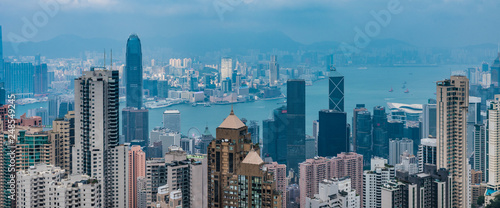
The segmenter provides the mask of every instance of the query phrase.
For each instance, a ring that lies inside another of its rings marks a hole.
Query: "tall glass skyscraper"
[[[293,169],[294,171],[298,171],[298,164],[305,161],[305,93],[305,80],[287,80],[287,116],[288,120],[287,133],[287,142],[288,140],[287,149],[287,167]]]
[[[336,156],[341,153],[349,151],[349,134],[347,126],[347,113],[329,109],[331,110],[323,110],[319,111],[319,125],[318,148],[318,156],[327,157],[331,157]]]
[[[333,55],[332,55],[327,58],[328,62],[328,67],[330,71],[329,84],[329,109],[334,110],[341,112],[344,112],[344,76],[338,72],[336,70],[334,66],[333,65]]]
[[[142,105],[143,83],[142,79],[143,71],[142,64],[142,60],[141,43],[139,37],[135,34],[131,34],[127,40],[126,53],[125,80],[126,80],[126,107],[134,107],[141,110]]]

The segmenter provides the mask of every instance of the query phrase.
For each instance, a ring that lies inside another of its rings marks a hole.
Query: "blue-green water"
[[[442,67],[369,67],[368,69],[346,68],[338,68],[337,70],[345,76],[345,110],[348,114],[349,124],[352,118],[352,112],[356,104],[366,104],[366,107],[371,110],[375,106],[379,105],[386,106],[386,102],[396,102],[412,104],[425,104],[429,98],[435,98],[435,82],[449,77],[452,71],[465,70],[468,66],[444,66]],[[205,107],[201,105],[194,107],[188,104],[158,109],[151,109],[149,116],[149,125],[150,129],[162,125],[162,112],[167,109],[178,109],[181,113],[181,129],[185,135],[191,127],[195,127],[202,131],[207,124],[211,132],[215,135],[215,129],[230,112],[231,105],[212,105],[212,107]],[[318,111],[322,109],[328,108],[328,80],[324,79],[314,83],[310,86],[306,86],[306,133],[312,135],[312,121],[318,119]],[[235,114],[240,118],[245,118],[248,120],[258,120],[261,126],[263,120],[270,117],[272,110],[280,106],[283,99],[278,100],[271,100],[259,101],[248,103],[239,103],[234,105]],[[17,106],[17,117],[29,109],[40,107],[48,107],[46,102],[21,106]],[[406,88],[402,88],[404,82],[406,82]],[[408,87],[409,93],[403,93]],[[394,91],[389,93],[391,86]]]

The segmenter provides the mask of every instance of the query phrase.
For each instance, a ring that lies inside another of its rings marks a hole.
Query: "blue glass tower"
[[[135,34],[131,34],[127,40],[126,53],[125,80],[126,80],[126,107],[134,107],[141,110],[142,105],[143,83],[142,76],[143,72],[142,63],[142,58],[141,43],[139,37]]]

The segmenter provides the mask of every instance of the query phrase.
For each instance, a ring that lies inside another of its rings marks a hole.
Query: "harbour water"
[[[435,98],[436,87],[435,82],[449,77],[452,71],[466,70],[468,66],[438,66],[436,67],[368,67],[367,69],[349,68],[340,68],[336,69],[345,76],[345,110],[348,114],[348,122],[351,123],[352,119],[352,112],[356,104],[365,104],[368,109],[372,112],[373,107],[380,105],[386,107],[386,102],[395,102],[411,104],[425,104],[429,98]],[[194,127],[203,132],[204,128],[208,125],[210,131],[215,135],[215,129],[230,112],[231,105],[211,105],[211,107],[205,107],[201,104],[194,107],[190,104],[179,105],[156,109],[150,109],[149,118],[149,128],[152,129],[156,126],[162,126],[162,114],[165,109],[178,109],[181,113],[181,127],[182,133],[186,134],[190,128]],[[306,133],[312,135],[312,121],[318,119],[318,110],[328,108],[328,78],[314,82],[312,86],[306,86]],[[275,100],[263,100],[246,103],[238,103],[233,105],[235,113],[239,118],[245,118],[248,120],[257,120],[261,126],[263,120],[271,117],[272,110],[283,104],[284,99],[279,99]],[[17,106],[16,117],[18,117],[30,109],[41,107],[47,107],[48,103],[39,103]],[[393,87],[393,92],[388,91]],[[409,93],[403,93],[408,89]],[[126,103],[122,103],[122,108]]]

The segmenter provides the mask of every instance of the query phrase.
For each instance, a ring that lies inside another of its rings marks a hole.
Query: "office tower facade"
[[[355,151],[359,154],[363,155],[364,159],[364,164],[365,166],[369,165],[372,154],[372,143],[373,145],[372,136],[372,120],[370,112],[365,108],[364,109],[364,104],[360,105],[358,104],[354,110],[353,119],[353,144]]]
[[[305,207],[306,203],[306,198],[313,198],[315,194],[319,194],[319,182],[327,179],[331,178],[331,174],[329,171],[330,164],[330,160],[324,157],[314,157],[316,158],[309,159],[299,164],[300,176],[299,182],[300,192],[300,207]]]
[[[257,121],[249,121],[248,128],[249,133],[251,134],[252,142],[252,143],[256,144],[260,143],[260,127]]]
[[[120,143],[129,143],[134,140],[139,143],[144,147],[149,145],[148,133],[149,129],[149,110],[144,108],[140,109],[134,108],[124,108],[122,111],[122,122],[123,127],[122,132],[124,137],[124,141]]]
[[[38,164],[29,169],[17,172],[17,195],[16,199],[17,207],[99,207],[103,200],[97,192],[101,189],[100,184],[96,182],[96,180],[84,175],[72,175],[67,178],[63,178],[67,174],[64,169],[50,165]]]
[[[49,131],[49,139],[52,145],[51,149],[51,154],[55,156],[53,165],[61,168],[65,170],[67,174],[72,174],[72,167],[71,163],[72,159],[72,147],[74,146],[75,138],[75,115],[74,111],[69,111],[64,118],[58,119],[55,120],[52,125],[52,130]]]
[[[42,119],[42,125],[46,126],[50,126],[52,124],[50,123],[49,122],[48,110],[47,108],[39,107],[41,108],[30,109],[28,110],[27,117],[35,117],[33,116],[41,117]]]
[[[463,76],[451,76],[451,78],[446,80],[437,82],[437,150],[438,155],[437,168],[446,168],[450,173],[452,180],[452,207],[469,207],[468,201],[469,197],[468,190],[468,180],[467,147],[466,134],[468,102],[469,94],[469,88],[468,79]]]
[[[3,44],[2,40],[3,42],[2,35],[2,29],[0,25],[0,81],[5,82],[5,74],[4,67],[3,50]]]
[[[389,141],[387,130],[387,117],[386,112],[384,107],[380,106],[375,106],[373,112],[372,127],[373,135],[373,155],[376,156],[386,158],[388,157],[389,153],[388,145]]]
[[[5,82],[6,88],[9,93],[20,94],[24,93],[28,94],[34,92],[34,80],[33,76],[35,71],[35,66],[31,63],[13,63],[7,62],[4,64],[5,76]]]
[[[360,208],[360,198],[357,194],[355,190],[351,186],[351,180],[348,178],[343,178],[339,179],[324,180],[319,183],[319,193],[314,195],[314,197],[310,197],[306,198],[305,208],[318,208],[327,207],[350,208]],[[337,197],[331,197],[335,195]]]
[[[499,129],[500,119],[500,95],[495,95],[494,101],[492,101],[488,110],[488,154],[487,152],[488,158],[488,185],[488,189],[499,190],[500,188],[500,133]]]
[[[474,152],[473,153],[473,161],[471,162],[473,166],[472,167],[473,169],[478,171],[482,171],[482,177],[486,182],[488,175],[488,166],[489,162],[488,155],[488,143],[487,130],[486,125],[482,124],[477,124],[475,125],[474,126],[474,132],[473,139],[474,137],[473,148]]]
[[[118,71],[106,70],[95,70],[92,67],[91,71],[85,71],[83,75],[75,80],[75,123],[75,145],[72,152],[73,167],[72,168],[74,174],[86,174],[98,180],[101,185],[101,190],[97,191],[102,195],[103,201],[102,207],[126,207],[128,204],[127,189],[128,169],[126,168],[128,164],[128,147],[119,145],[119,118]]]
[[[232,58],[228,57],[225,57],[221,59],[220,76],[220,82],[221,82],[227,79],[227,78],[231,78],[232,70],[232,64],[233,66]]]
[[[142,55],[141,42],[139,38],[136,34],[131,34],[127,40],[126,53],[125,78],[126,90],[126,107],[133,107],[138,109],[142,109],[143,83],[143,78]]]
[[[286,174],[286,165],[282,164],[278,164],[277,162],[271,162],[273,163],[268,163],[263,166],[270,172],[273,173],[274,179],[276,183],[276,189],[282,193],[282,208],[286,208],[286,201],[287,197],[286,193],[287,193],[286,189],[288,186],[288,182]]]
[[[305,160],[305,115],[305,98],[306,100],[305,91],[305,80],[287,80],[287,116],[288,124],[286,128],[287,148],[287,168],[292,169],[298,171],[298,164]]]
[[[232,206],[243,207],[272,207],[276,206],[281,207],[281,194],[277,191],[275,182],[272,174],[267,171],[262,169],[264,163],[259,155],[259,149],[251,143],[251,135],[248,133],[247,128],[235,114],[232,110],[230,114],[216,130],[216,139],[211,142],[208,151],[208,208]],[[241,193],[253,193],[251,194],[239,194]]]
[[[163,123],[164,127],[172,131],[181,133],[181,114],[179,110],[165,110],[163,114]]]
[[[363,191],[363,198],[362,202],[364,208],[382,208],[382,200],[381,192],[382,188],[381,184],[383,184],[387,182],[395,177],[395,168],[392,166],[387,166],[387,160],[379,157],[371,158],[371,169],[363,172],[363,182],[364,186]]]
[[[48,110],[49,118],[48,122],[51,124],[57,118],[58,118],[59,109],[59,105],[60,101],[59,96],[55,95],[49,95],[48,102]]]
[[[418,159],[419,172],[423,172],[424,170],[424,166],[425,164],[429,164],[436,165],[437,163],[437,148],[436,139],[434,138],[425,138],[421,140],[421,144],[419,146],[419,150],[417,155]]]
[[[279,73],[280,75],[279,69],[279,65],[277,62],[277,56],[275,55],[271,55],[271,59],[269,63],[269,84],[270,86],[274,86],[278,85],[279,79]]]
[[[74,100],[61,100],[61,102],[59,104],[58,110],[58,114],[57,118],[64,118],[66,114],[70,111],[74,111]]]
[[[33,79],[34,77],[34,83],[33,81],[34,87],[33,86],[34,91],[34,94],[44,94],[48,92],[48,79],[47,64],[43,64],[38,62],[34,67],[34,74]]]
[[[423,104],[422,119],[422,129],[421,127],[422,133],[422,137],[425,138],[431,137],[436,138],[436,110],[436,104],[427,103],[429,104]]]
[[[318,147],[318,156],[329,157],[335,156],[340,153],[349,151],[349,134],[347,126],[347,113],[334,110],[323,110],[319,111],[319,124]]]
[[[285,106],[283,106],[274,110],[273,111],[273,119],[268,119],[263,121],[263,147],[262,154],[264,158],[271,157],[272,159],[280,164],[287,164],[287,128],[288,124],[287,115],[287,110]]]
[[[158,97],[163,98],[168,98],[169,86],[170,86],[168,80],[158,80],[158,86],[157,84],[158,93]]]
[[[135,145],[130,148],[128,152],[129,161],[128,168],[129,174],[128,183],[129,185],[128,190],[129,201],[128,208],[140,208],[137,200],[139,191],[137,181],[139,177],[146,177],[146,155],[142,150],[140,146]]]
[[[344,76],[338,72],[337,72],[335,68],[334,67],[330,69],[329,84],[329,109],[331,110],[335,110],[340,112],[344,112]]]
[[[413,140],[407,139],[408,138],[404,138],[400,140],[399,139],[391,140],[389,142],[389,165],[394,165],[400,163],[400,157],[404,152],[408,152],[410,155],[414,155],[413,148]]]

